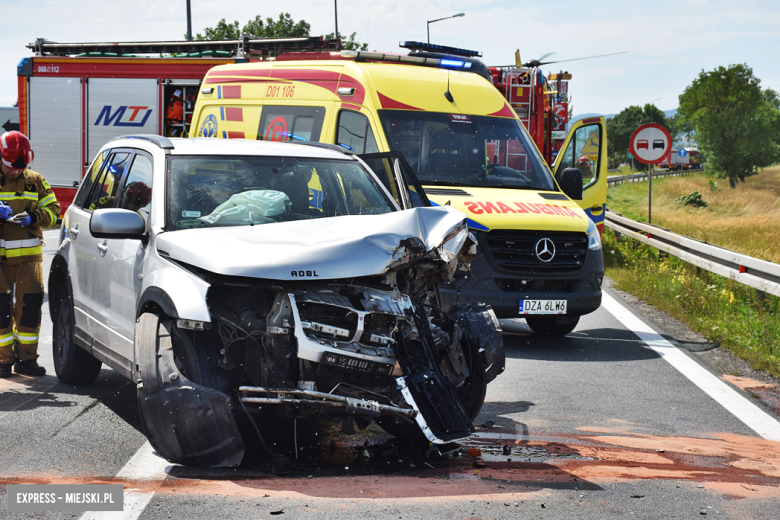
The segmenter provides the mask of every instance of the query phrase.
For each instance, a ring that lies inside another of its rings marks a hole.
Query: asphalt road
[[[701,355],[676,347],[691,336],[670,325],[657,335],[658,323],[647,319],[645,307],[634,307],[608,288],[602,309],[582,320],[578,328],[567,338],[550,339],[533,336],[522,320],[503,321],[508,358],[506,371],[488,389],[487,402],[477,422],[478,432],[460,451],[433,458],[411,446],[397,443],[374,426],[349,436],[341,431],[344,425],[298,423],[298,461],[295,457],[289,424],[279,424],[279,438],[265,439],[293,458],[288,472],[277,471],[248,436],[248,454],[243,465],[235,469],[203,470],[169,465],[153,453],[141,432],[134,386],[106,367],[95,384],[83,388],[60,384],[53,374],[50,318],[45,304],[39,360],[51,374],[41,378],[11,377],[0,382],[0,518],[330,518],[425,519],[578,518],[780,518],[780,421],[770,402],[757,399],[773,390],[744,378],[725,378]],[[124,484],[126,511],[118,513],[13,513],[6,511],[6,484]],[[56,246],[56,232],[46,232],[45,274]]]

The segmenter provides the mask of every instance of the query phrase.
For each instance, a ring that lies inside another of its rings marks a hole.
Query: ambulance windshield
[[[358,161],[281,157],[197,156],[174,156],[171,160],[171,172],[168,228],[172,230],[205,227],[253,225],[347,215],[368,215],[388,213],[395,209],[374,178]]]
[[[422,184],[511,188],[553,191],[557,190],[548,168],[518,120],[497,117],[396,110],[380,110],[379,114],[390,148],[402,153],[412,167]]]

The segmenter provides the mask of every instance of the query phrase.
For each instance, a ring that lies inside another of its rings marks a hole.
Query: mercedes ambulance
[[[397,189],[400,207],[420,204],[451,205],[467,215],[481,252],[469,271],[459,272],[453,284],[440,287],[442,309],[458,303],[481,302],[491,305],[499,318],[523,318],[537,334],[562,335],[573,330],[581,316],[599,308],[604,271],[600,238],[606,194],[606,124],[603,116],[575,122],[551,171],[511,106],[493,85],[487,67],[465,51],[434,46],[428,49],[417,48],[407,56],[355,51],[280,54],[274,61],[216,66],[206,74],[194,109],[190,136],[287,141],[313,141],[335,144],[364,158],[380,177],[405,180],[415,194],[421,185],[424,193],[405,201]],[[334,205],[323,199],[314,174],[308,184],[310,210],[323,212]]]

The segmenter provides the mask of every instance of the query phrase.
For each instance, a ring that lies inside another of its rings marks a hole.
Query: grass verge
[[[684,322],[692,329],[744,359],[755,369],[762,370],[776,377],[780,376],[780,299],[760,293],[754,289],[700,269],[675,257],[661,255],[658,250],[626,237],[618,239],[611,229],[605,228],[603,235],[604,257],[607,275],[614,281],[617,288],[644,300],[659,309]]]

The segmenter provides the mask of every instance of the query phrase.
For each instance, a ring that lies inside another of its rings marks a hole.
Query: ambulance
[[[488,69],[471,51],[418,44],[409,55],[354,51],[279,54],[274,61],[224,65],[212,68],[205,76],[194,108],[190,136],[327,143],[362,157],[384,182],[402,208],[424,205],[450,205],[465,214],[481,249],[470,270],[458,272],[454,283],[440,287],[441,308],[447,309],[458,303],[488,303],[499,318],[523,318],[535,333],[545,335],[565,335],[573,330],[581,316],[595,311],[600,305],[604,271],[600,237],[606,198],[606,122],[602,116],[574,122],[552,168],[548,166],[510,104],[494,86]],[[329,206],[313,176],[308,185],[311,211],[322,211]],[[394,181],[406,183],[408,190],[393,188]]]

